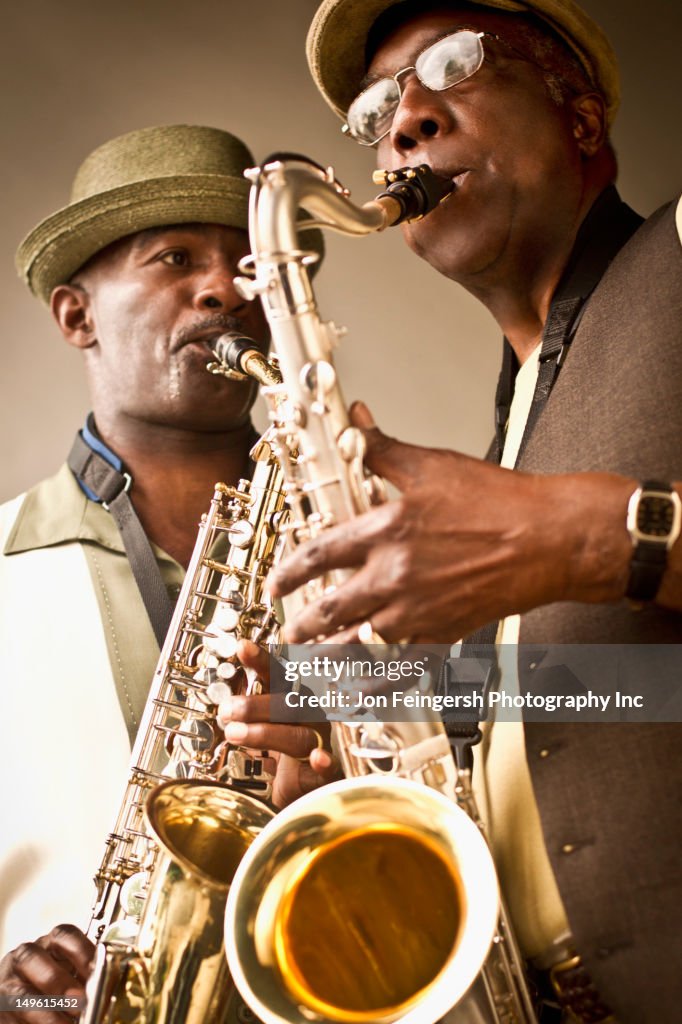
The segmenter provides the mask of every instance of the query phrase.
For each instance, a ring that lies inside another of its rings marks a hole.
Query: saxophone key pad
[[[248,520],[238,520],[230,526],[228,533],[229,540],[231,544],[238,548],[246,548],[252,543],[254,535],[254,525]]]
[[[325,360],[319,360],[313,363],[305,364],[300,373],[301,384],[308,393],[315,396],[317,402],[323,402],[325,397],[335,388],[337,379],[334,367]]]
[[[337,442],[344,461],[349,462],[363,458],[366,450],[366,444],[364,436],[359,429],[351,426],[346,428],[339,436]]]
[[[221,624],[226,630],[225,634],[212,635],[207,633],[204,638],[205,649],[223,659],[230,659],[236,655],[238,640],[231,630],[239,624],[240,613],[233,609],[227,608],[222,610],[221,617]]]
[[[233,694],[229,686],[224,682],[214,682],[207,687],[206,696],[209,702],[213,704],[218,705]]]
[[[217,675],[220,680],[228,681],[234,678],[238,671],[238,666],[230,661],[225,661],[219,665],[216,671]]]

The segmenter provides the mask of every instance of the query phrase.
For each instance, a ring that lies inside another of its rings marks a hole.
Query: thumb
[[[312,770],[326,783],[343,778],[343,772],[340,764],[337,759],[333,757],[329,751],[324,749],[314,749],[309,756],[309,763]]]
[[[406,444],[386,435],[377,427],[367,406],[361,402],[354,402],[350,409],[351,423],[362,430],[366,441],[366,453],[364,461],[367,467],[374,473],[383,477],[402,491],[406,490],[415,477],[414,469],[418,463],[416,457],[418,450],[414,446]]]

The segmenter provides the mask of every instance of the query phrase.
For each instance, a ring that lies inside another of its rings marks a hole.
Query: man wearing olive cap
[[[496,399],[496,437],[487,462],[401,444],[380,434],[364,405],[354,408],[355,422],[366,430],[369,466],[403,491],[400,499],[301,546],[274,574],[273,590],[282,596],[322,570],[352,565],[354,577],[288,623],[287,634],[295,643],[342,628],[350,641],[365,622],[386,639],[450,642],[483,628],[483,638],[519,647],[501,656],[504,689],[541,694],[578,681],[568,670],[573,655],[554,645],[620,644],[619,682],[643,686],[650,696],[662,684],[682,634],[682,541],[679,536],[682,459],[682,255],[674,203],[643,223],[615,191],[616,161],[608,136],[621,94],[616,58],[600,27],[573,0],[484,0],[476,4],[383,0],[324,0],[308,35],[308,57],[313,77],[325,100],[359,144],[377,147],[377,165],[387,169],[424,163],[455,182],[455,191],[431,215],[402,229],[409,248],[485,303],[504,333],[504,362]],[[682,991],[675,955],[680,897],[679,729],[673,724],[613,725],[551,722],[489,728],[477,756],[481,793],[498,869],[523,951],[543,970],[559,963],[564,980],[559,1001],[572,1020],[606,1021],[612,1008],[621,1024],[677,1021]],[[574,952],[594,979],[576,972]]]
[[[246,169],[254,160],[242,141],[216,128],[176,125],[134,131],[104,144],[87,157],[76,176],[69,205],[42,221],[18,248],[17,268],[33,293],[49,306],[66,342],[82,351],[93,408],[75,450],[95,467],[94,479],[70,459],[56,475],[0,508],[0,587],[4,600],[0,631],[3,686],[0,748],[6,763],[0,860],[0,946],[3,951],[31,939],[0,962],[0,991],[57,994],[82,987],[93,948],[75,927],[49,929],[58,921],[86,922],[94,894],[91,881],[119,806],[130,755],[170,614],[217,479],[233,485],[250,474],[249,452],[255,437],[250,415],[256,384],[207,374],[210,341],[232,328],[267,346],[267,328],[260,304],[243,301],[233,284],[239,261],[248,253]],[[302,732],[289,752],[299,757],[317,744]],[[134,574],[140,543],[149,552],[139,580]],[[139,526],[133,552],[126,531],[133,519]],[[320,250],[319,234],[310,232],[306,243]]]

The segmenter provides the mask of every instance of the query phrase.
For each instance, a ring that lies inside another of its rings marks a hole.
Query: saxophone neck
[[[332,167],[325,168],[306,157],[295,154],[282,153],[271,156],[259,167],[246,172],[253,185],[250,213],[250,233],[256,254],[290,254],[298,250],[297,230],[303,227],[324,227],[352,236],[369,234],[403,222],[421,218],[430,212],[454,190],[454,181],[433,173],[427,165],[375,172],[375,183],[385,185],[384,190],[374,199],[361,205],[351,203],[349,191],[337,179]],[[306,220],[299,219],[300,211],[305,211]]]

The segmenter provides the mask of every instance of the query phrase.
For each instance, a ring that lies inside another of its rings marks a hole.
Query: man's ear
[[[97,342],[91,308],[90,296],[82,286],[76,284],[58,285],[52,292],[50,303],[51,311],[66,341],[71,345],[80,349],[87,349]]]
[[[576,97],[571,101],[573,120],[573,133],[583,157],[592,157],[600,150],[607,140],[607,125],[605,104],[603,98],[597,93],[588,93]]]

